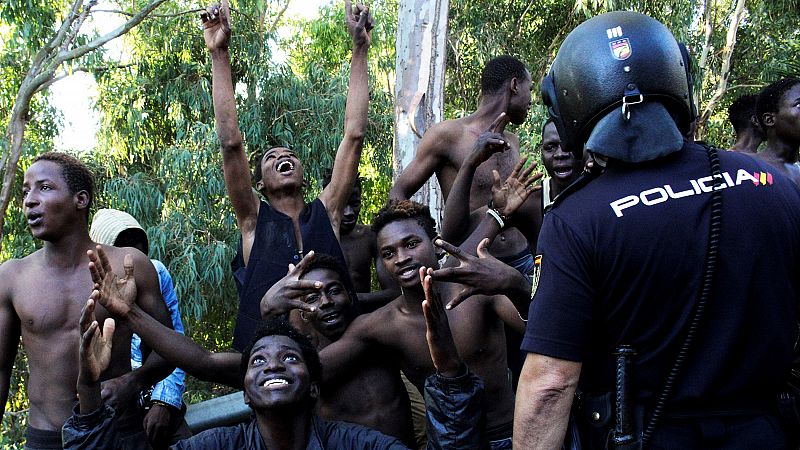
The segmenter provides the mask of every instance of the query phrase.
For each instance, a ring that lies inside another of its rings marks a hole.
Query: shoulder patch
[[[534,257],[534,263],[530,273],[529,274],[531,281],[531,299],[533,299],[537,289],[540,277],[541,271],[541,266],[543,255],[539,254]]]

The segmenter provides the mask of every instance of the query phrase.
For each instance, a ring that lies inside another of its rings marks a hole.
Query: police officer
[[[611,12],[590,19],[573,30],[562,45],[541,90],[565,146],[579,155],[586,150],[605,163],[604,174],[578,183],[569,195],[561,195],[545,218],[538,243],[541,267],[522,349],[528,352],[517,394],[514,433],[515,448],[557,448],[564,437],[576,387],[583,400],[577,421],[602,431],[598,445],[610,443],[651,448],[782,448],[787,445],[776,414],[775,399],[787,375],[797,332],[795,327],[800,286],[800,190],[772,167],[739,153],[709,150],[682,138],[694,119],[687,56],[665,25],[635,12]]]

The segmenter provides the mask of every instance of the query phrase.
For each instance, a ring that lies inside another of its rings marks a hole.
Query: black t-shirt
[[[530,310],[523,350],[582,363],[581,389],[593,393],[613,389],[612,350],[621,343],[631,345],[639,353],[635,358],[635,386],[643,399],[656,395],[673,363],[699,293],[708,239],[710,192],[713,187],[706,150],[695,144],[688,144],[679,152],[647,163],[631,164],[611,161],[605,173],[556,205],[545,217],[536,253],[542,255],[540,275]],[[771,398],[787,371],[795,338],[800,274],[800,190],[774,168],[743,154],[720,151],[723,207],[719,265],[714,290],[694,345],[672,397],[673,401],[687,407],[702,401],[704,406],[759,403]]]

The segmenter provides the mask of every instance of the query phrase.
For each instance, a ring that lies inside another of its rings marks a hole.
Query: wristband
[[[490,208],[491,209],[487,209],[486,214],[492,217],[496,220],[499,225],[501,229],[505,227],[505,223],[500,214],[495,210]]]
[[[180,409],[168,403],[158,400],[151,400],[150,405],[151,406],[155,405],[159,405],[167,408],[171,410],[176,410]]]

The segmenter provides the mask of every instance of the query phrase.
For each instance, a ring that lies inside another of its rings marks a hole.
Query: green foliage
[[[237,302],[229,265],[239,240],[222,177],[219,144],[215,136],[211,98],[211,66],[192,1],[176,0],[165,3],[157,12],[165,16],[148,19],[122,39],[130,53],[121,68],[99,51],[75,63],[110,68],[93,71],[100,90],[95,104],[102,117],[97,149],[91,154],[79,155],[94,168],[99,186],[95,206],[124,209],[139,219],[151,240],[151,256],[164,262],[173,275],[189,335],[210,350],[228,350]],[[290,56],[285,64],[273,63],[270,44],[278,39],[271,26],[286,0],[233,1],[232,64],[239,120],[252,166],[268,148],[279,145],[292,147],[302,159],[309,183],[308,198],[318,195],[322,171],[332,164],[342,133],[351,41],[344,27],[342,1],[323,8],[317,20],[292,22],[288,39],[277,44]],[[732,2],[631,0],[502,0],[491,5],[473,0],[451,0],[445,94],[445,118],[463,117],[477,107],[481,70],[488,59],[505,53],[520,57],[528,66],[537,87],[568,31],[589,17],[615,8],[642,11],[662,21],[689,47],[698,61],[706,43],[703,27],[707,13],[713,26],[706,67],[697,71],[698,98],[707,102],[720,75],[721,54],[732,8]],[[798,0],[751,0],[739,31],[739,42],[735,48],[728,95],[717,106],[708,123],[707,140],[723,146],[731,142],[724,109],[737,95],[752,92],[782,76],[800,74]],[[370,54],[370,109],[366,143],[359,171],[363,179],[362,221],[368,222],[384,202],[391,185],[397,0],[378,0],[369,3],[376,22]],[[11,0],[0,3],[0,118],[7,123],[16,92],[35,52],[55,30],[68,4],[67,0]],[[50,149],[60,121],[45,92],[34,97],[18,183],[34,155]],[[25,396],[26,364],[22,351],[15,366],[9,405],[0,432],[0,447],[19,445],[25,425]],[[0,260],[22,257],[36,248],[21,210],[20,197],[15,197],[7,214]],[[524,153],[538,154],[539,131],[547,113],[535,97],[530,119],[514,130],[520,135]],[[199,401],[228,390],[189,378],[186,401]],[[119,0],[116,6],[133,12],[147,2],[143,0]]]

